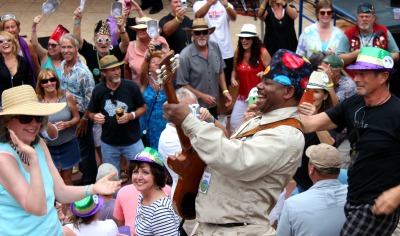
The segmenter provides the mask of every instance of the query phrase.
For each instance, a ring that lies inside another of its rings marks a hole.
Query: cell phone
[[[181,0],[181,8],[187,9],[187,0]]]
[[[300,106],[303,102],[306,102],[312,104],[313,104],[314,96],[314,90],[311,89],[307,89],[303,94],[303,95],[299,103]]]
[[[159,28],[158,27],[158,21],[153,19],[148,21],[147,22],[147,32],[150,38],[155,39],[157,37],[158,37]]]
[[[111,6],[111,16],[115,18],[116,17],[122,16],[122,3],[120,2],[113,2]]]
[[[127,10],[131,10],[132,8],[131,0],[126,0],[125,3],[126,8]]]
[[[200,105],[198,104],[190,104],[192,105],[188,105],[192,113],[192,114],[198,118],[200,118]]]

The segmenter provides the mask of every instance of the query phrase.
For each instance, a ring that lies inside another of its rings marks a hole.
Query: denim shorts
[[[143,151],[144,147],[142,142],[140,138],[136,143],[130,145],[124,146],[110,145],[106,143],[102,142],[101,144],[101,148],[102,156],[103,163],[109,163],[113,165],[120,171],[120,165],[121,155],[124,155],[127,161],[133,160],[137,154]]]
[[[57,169],[65,170],[73,168],[73,166],[77,165],[80,161],[81,158],[79,144],[77,138],[73,138],[73,139],[63,144],[56,146],[48,146],[51,156],[55,165]]]

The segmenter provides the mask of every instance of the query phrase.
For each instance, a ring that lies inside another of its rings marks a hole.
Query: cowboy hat
[[[32,86],[28,85],[21,85],[3,91],[2,96],[2,107],[0,112],[0,116],[5,115],[26,115],[41,116],[45,116],[56,113],[62,110],[66,106],[66,102],[60,103],[40,103],[34,90]]]
[[[197,18],[193,20],[192,28],[187,28],[183,29],[188,33],[191,33],[193,31],[199,31],[208,30],[210,35],[211,34],[215,31],[215,26],[209,28],[207,22],[204,18]]]

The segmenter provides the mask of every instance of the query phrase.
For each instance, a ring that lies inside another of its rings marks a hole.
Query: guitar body
[[[167,163],[170,168],[180,176],[175,190],[172,202],[175,210],[181,218],[189,220],[196,218],[195,204],[195,200],[197,196],[199,186],[206,164],[201,160],[196,152],[191,145],[190,140],[184,133],[180,126],[176,126],[177,133],[182,147],[182,153],[179,158],[174,159],[168,158]],[[178,102],[173,84],[173,80],[176,75],[176,70],[180,62],[173,58],[173,53],[172,49],[160,63],[160,72],[159,77],[162,81],[168,102],[172,104],[177,104]]]

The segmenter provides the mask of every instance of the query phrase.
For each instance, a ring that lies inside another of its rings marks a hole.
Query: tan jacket
[[[199,193],[196,199],[196,220],[202,223],[224,224],[229,223],[245,223],[269,226],[268,214],[276,204],[279,195],[295,172],[302,156],[304,145],[304,137],[301,131],[293,127],[284,125],[271,129],[260,131],[253,136],[239,140],[226,138],[221,130],[217,128],[212,124],[203,124],[192,115],[188,115],[182,124],[182,128],[202,160],[206,163],[211,174],[211,179],[207,193]],[[299,119],[296,107],[278,109],[253,119],[242,125],[238,130],[239,134],[262,124],[270,123],[291,117]]]

